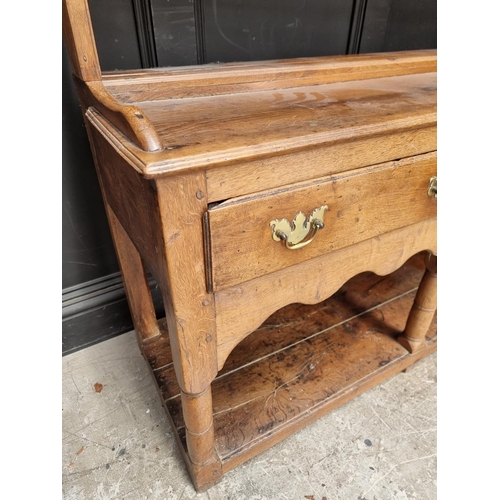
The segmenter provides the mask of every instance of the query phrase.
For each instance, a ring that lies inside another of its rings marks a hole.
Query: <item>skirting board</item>
[[[134,328],[126,299],[121,273],[115,273],[65,289],[62,294],[62,356],[69,354],[111,338],[130,331]],[[159,288],[154,280],[150,278],[149,283],[158,319],[164,317],[164,309]]]

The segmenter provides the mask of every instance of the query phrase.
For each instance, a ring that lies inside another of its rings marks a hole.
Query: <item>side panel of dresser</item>
[[[90,126],[93,146],[95,151],[102,188],[107,203],[139,252],[146,265],[164,291],[165,305],[169,313],[175,312],[179,328],[186,322],[194,305],[188,305],[196,297],[200,298],[193,316],[196,322],[195,330],[202,333],[177,336],[187,342],[192,341],[197,347],[201,346],[200,355],[206,360],[198,359],[198,364],[206,366],[204,380],[216,375],[212,365],[215,349],[212,342],[215,336],[212,296],[205,291],[204,259],[201,222],[203,214],[207,207],[203,198],[204,176],[199,174],[157,181],[147,181],[128,164],[100,133]],[[193,392],[201,392],[206,384],[198,381],[188,381],[189,370],[183,367],[179,376]],[[175,280],[181,280],[179,288],[184,289],[189,298],[177,297]],[[183,320],[176,305],[178,301],[183,301]],[[169,332],[179,329],[175,323],[169,324]],[[213,336],[210,340],[205,340],[207,335]]]

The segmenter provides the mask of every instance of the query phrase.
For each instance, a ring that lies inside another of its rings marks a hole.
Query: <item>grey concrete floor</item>
[[[191,483],[147,366],[138,349],[133,331],[62,358],[63,400],[62,470],[63,498],[69,500],[148,499],[293,500],[297,499],[332,500],[436,499],[436,392],[437,375],[435,354],[420,361],[406,372],[399,374],[348,403],[277,445],[225,475],[221,482],[205,493],[197,495]]]

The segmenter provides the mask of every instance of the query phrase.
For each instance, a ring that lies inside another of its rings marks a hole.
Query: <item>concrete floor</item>
[[[310,500],[334,500],[436,499],[436,354],[429,356],[409,369],[364,394],[224,476],[221,482],[205,493],[197,495],[191,483],[147,366],[137,347],[133,331],[63,358],[63,441],[62,464],[63,498],[68,500],[147,499]]]

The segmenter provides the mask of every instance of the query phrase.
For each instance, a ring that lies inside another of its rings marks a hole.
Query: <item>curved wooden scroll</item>
[[[412,256],[421,251],[428,250],[436,255],[437,251],[436,234],[437,220],[435,218],[405,227],[290,267],[216,293],[215,297],[218,353],[218,370],[222,368],[229,354],[237,344],[256,329],[273,313],[280,308],[293,303],[313,304],[323,301],[332,295],[349,279],[362,272],[371,271],[379,275],[386,275],[398,269]],[[301,281],[297,280],[297,267],[300,267]]]
[[[101,82],[95,82],[83,83],[76,81],[76,85],[84,96],[85,101],[88,106],[93,106],[111,123],[116,127],[133,142],[145,151],[150,152],[159,151],[163,149],[161,141],[154,127],[148,118],[138,107],[130,105],[124,105],[116,100],[107,90]]]
[[[147,152],[159,151],[163,149],[161,141],[153,125],[140,109],[135,106],[122,104],[113,97],[102,83],[102,75],[87,0],[63,0],[63,31],[70,58],[76,86],[78,90],[80,101],[85,111],[88,107],[93,106],[134,143]]]

